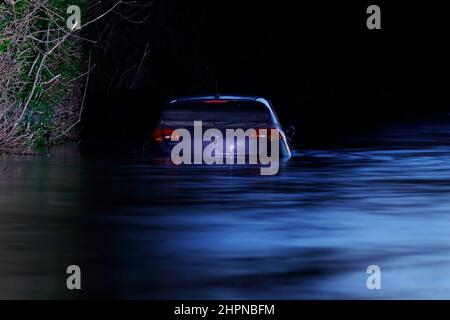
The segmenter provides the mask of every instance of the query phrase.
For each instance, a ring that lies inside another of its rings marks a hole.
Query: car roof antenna
[[[220,96],[218,89],[218,80],[216,80],[215,83],[215,97],[217,100]]]

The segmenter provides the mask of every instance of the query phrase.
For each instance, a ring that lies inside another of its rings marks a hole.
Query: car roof
[[[270,104],[268,100],[264,98],[259,96],[241,95],[196,95],[194,96],[188,96],[178,97],[170,101],[169,100],[169,104],[178,103],[188,102],[192,102],[208,100],[231,100],[248,101],[252,101],[264,103],[267,107],[271,108]]]

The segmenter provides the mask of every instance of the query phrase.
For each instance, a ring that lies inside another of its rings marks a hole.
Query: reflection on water
[[[258,168],[234,167],[175,167],[162,165],[143,156],[114,158],[81,156],[71,153],[46,157],[26,157],[2,156],[0,164],[0,298],[199,298],[230,299],[289,298],[450,298],[450,124],[395,127],[365,141],[366,148],[354,147],[331,150],[309,150],[299,152],[281,168],[277,176],[259,176]],[[65,289],[66,266],[78,264],[83,271],[82,292],[72,292]],[[382,290],[368,290],[366,268],[374,263],[382,269]]]

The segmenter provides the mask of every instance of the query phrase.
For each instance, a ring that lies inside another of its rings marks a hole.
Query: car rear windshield
[[[192,102],[169,104],[163,112],[162,119],[167,120],[203,121],[228,122],[267,122],[271,120],[269,109],[263,104],[258,102],[246,101],[224,100],[215,100],[211,101]]]

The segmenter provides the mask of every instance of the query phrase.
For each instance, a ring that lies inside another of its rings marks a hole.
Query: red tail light
[[[162,142],[165,140],[170,140],[171,138],[172,132],[173,134],[174,129],[170,128],[158,129],[160,128],[156,129],[155,130],[152,135],[152,139],[158,142]]]
[[[253,138],[267,138],[269,139],[276,138],[280,139],[281,137],[279,132],[278,129],[274,128],[269,128],[265,129],[266,128],[257,128],[259,129],[255,129],[256,133],[257,134],[250,136]],[[272,130],[277,130],[277,133],[272,136]],[[260,131],[264,129],[267,131],[266,132],[262,131]]]
[[[217,100],[205,100],[204,103],[207,104],[224,104],[229,102],[226,100],[219,100],[215,99]]]

